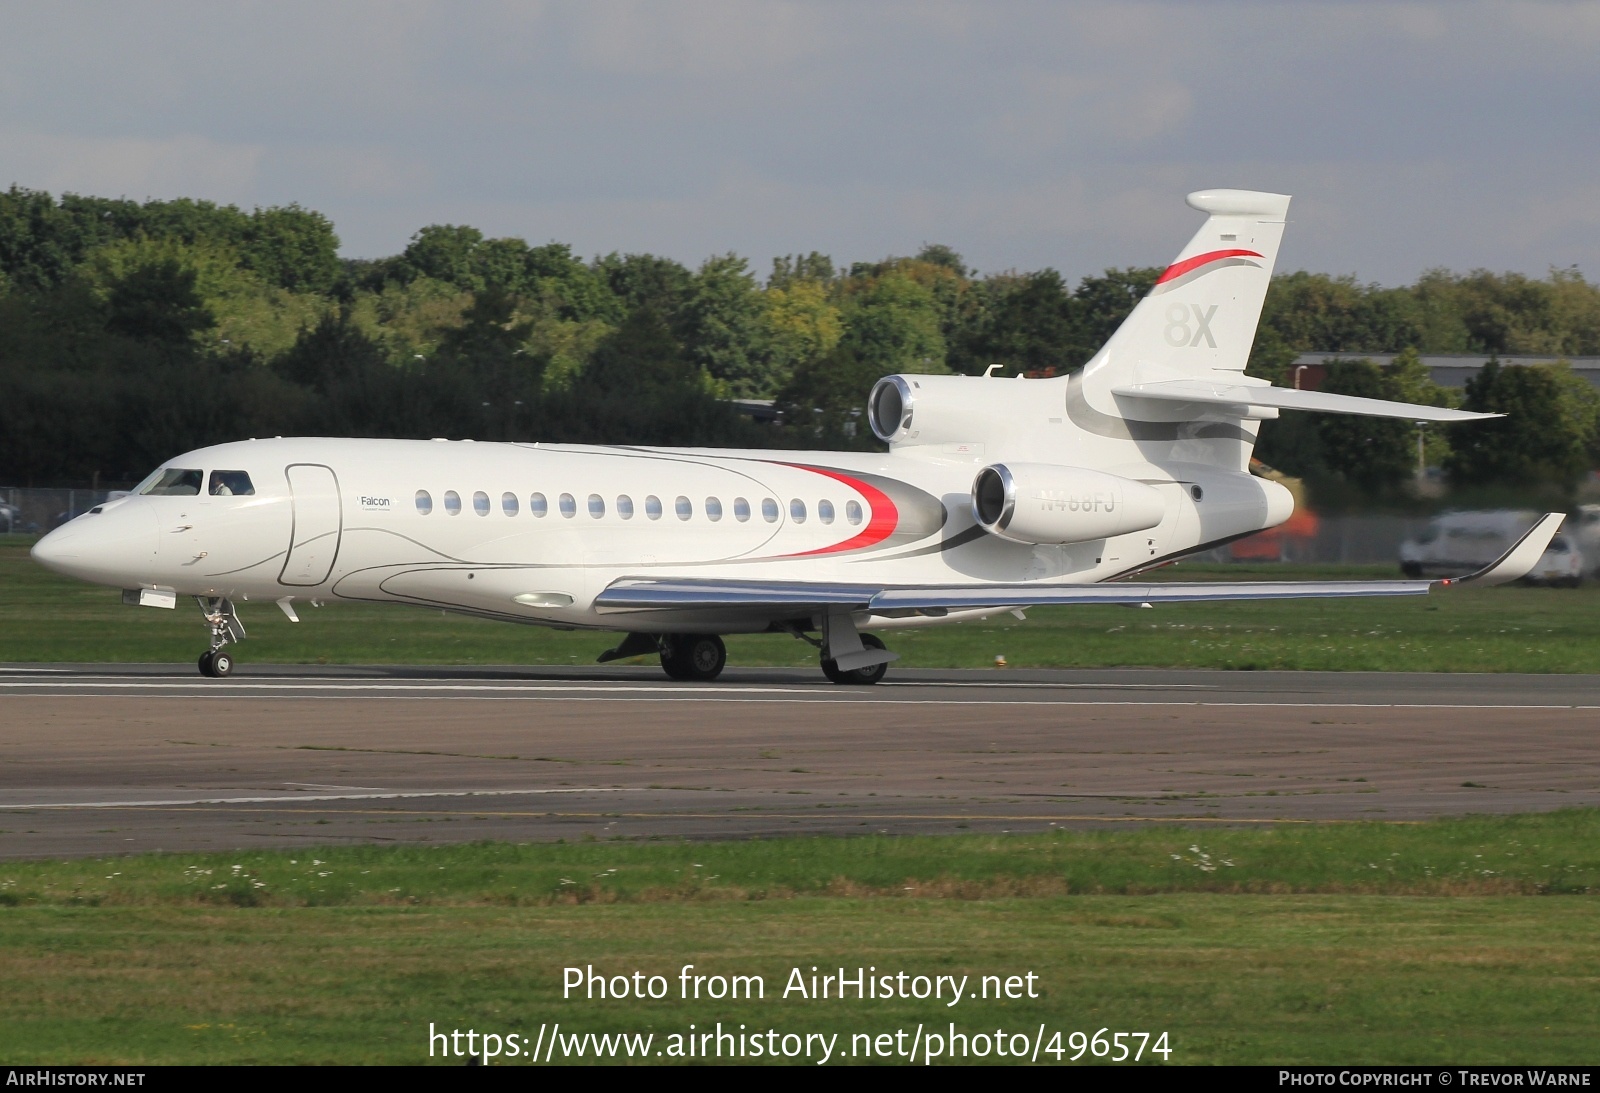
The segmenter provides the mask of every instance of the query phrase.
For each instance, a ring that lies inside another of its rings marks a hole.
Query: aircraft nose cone
[[[100,512],[80,516],[46,535],[32,547],[31,556],[41,565],[58,573],[93,582],[118,586],[137,586],[154,559],[158,539],[155,515],[135,500]]]

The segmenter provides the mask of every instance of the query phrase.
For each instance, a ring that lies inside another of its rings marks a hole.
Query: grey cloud
[[[1211,184],[1286,190],[1298,196],[1283,262],[1394,282],[1434,265],[1542,270],[1573,263],[1600,273],[1597,205],[1600,4],[1592,3],[894,3],[415,3],[8,5],[0,71],[0,183],[143,197],[185,194],[248,205],[297,201],[329,213],[352,255],[393,254],[424,223],[470,221],[490,233],[571,241],[581,253],[652,249],[688,261],[734,249],[762,264],[772,254],[817,247],[849,261],[948,241],[982,269],[1057,267],[1074,277],[1108,266],[1164,262],[1195,222],[1181,194]]]

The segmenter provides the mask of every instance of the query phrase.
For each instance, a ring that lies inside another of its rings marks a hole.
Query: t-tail
[[[1245,374],[1284,229],[1290,198],[1280,194],[1215,188],[1189,194],[1188,203],[1208,218],[1116,331],[1079,373],[1057,379],[1015,383],[972,377],[897,375],[880,380],[869,398],[868,416],[875,433],[897,451],[983,463],[997,458],[1108,466],[1181,464],[1244,473],[1261,423],[1288,409],[1400,418],[1413,421],[1463,421],[1495,416],[1322,392],[1285,389]]]
[[[1113,386],[1204,378],[1237,384],[1245,370],[1281,242],[1290,198],[1284,195],[1238,190],[1202,190],[1188,195],[1188,205],[1210,216],[1102,349],[1084,366],[1085,389],[1094,403]]]

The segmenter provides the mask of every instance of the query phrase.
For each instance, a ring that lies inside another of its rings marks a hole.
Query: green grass
[[[1011,617],[885,634],[906,667],[991,668],[999,655],[1012,667],[1142,666],[1191,668],[1496,672],[1600,672],[1600,585],[1574,591],[1519,587],[1451,590],[1403,600],[1346,600],[1179,605],[1143,610],[1114,607],[1032,609],[1025,623]],[[615,635],[561,632],[461,617],[416,608],[343,604],[301,609],[302,623],[292,626],[273,605],[250,603],[239,608],[252,637],[238,650],[243,661],[281,663],[589,664],[616,640]],[[56,577],[31,562],[21,540],[0,544],[0,662],[190,662],[205,647],[197,610],[185,602],[175,611],[123,607],[118,592]],[[1326,567],[1181,565],[1158,572],[1163,579],[1393,577],[1387,567]],[[815,651],[787,636],[730,637],[729,664],[741,666],[815,666]]]
[[[1412,824],[1284,825],[1264,829],[1160,828],[926,838],[809,838],[699,845],[665,841],[160,855],[0,866],[0,1062],[425,1062],[428,1024],[527,1035],[559,1020],[566,1032],[685,1032],[689,1023],[839,1034],[932,1028],[1168,1031],[1175,1063],[1592,1062],[1594,989],[1600,980],[1600,906],[1590,894],[1600,882],[1600,812],[1570,812]],[[793,967],[973,976],[1036,973],[1041,997],[1002,1001],[804,1001],[779,997]],[[562,999],[562,969],[592,965],[604,974],[662,974],[674,993],[662,1001]],[[763,976],[764,1001],[678,1000],[678,969],[690,963],[702,974]]]

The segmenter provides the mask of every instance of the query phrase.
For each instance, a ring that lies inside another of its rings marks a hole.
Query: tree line
[[[299,205],[251,210],[190,199],[138,202],[13,188],[0,194],[0,481],[21,484],[129,483],[175,452],[244,436],[308,434],[582,442],[872,448],[862,414],[866,394],[877,377],[895,372],[1064,374],[1084,364],[1153,284],[1159,268],[1112,269],[1070,285],[1055,269],[979,274],[949,247],[930,243],[911,256],[842,265],[819,252],[778,258],[762,277],[738,254],[713,255],[695,268],[658,255],[613,253],[585,261],[566,244],[489,237],[467,225],[424,226],[399,255],[375,260],[340,259],[333,223]],[[1274,278],[1249,370],[1282,383],[1288,363],[1304,351],[1403,354],[1387,369],[1352,358],[1329,367],[1326,389],[1443,404],[1459,396],[1430,384],[1417,353],[1600,355],[1600,290],[1571,269],[1538,280],[1515,274],[1428,272],[1413,285],[1391,288],[1301,271]],[[1560,368],[1491,367],[1463,393],[1468,407],[1517,411],[1478,432],[1432,430],[1429,451],[1460,483],[1576,482],[1600,457],[1600,408],[1585,384]],[[1368,495],[1403,489],[1415,461],[1415,428],[1408,423],[1292,416],[1264,425],[1260,454],[1280,469]],[[783,427],[756,427],[729,400],[775,399]]]

